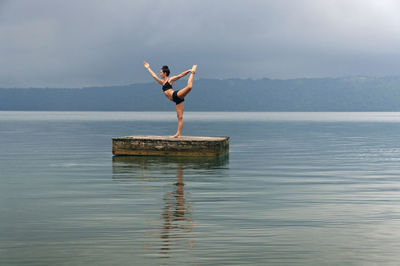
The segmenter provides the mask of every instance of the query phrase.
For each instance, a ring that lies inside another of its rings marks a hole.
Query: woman
[[[169,77],[170,71],[168,66],[164,65],[160,71],[160,78],[151,70],[149,64],[146,62],[144,62],[144,65],[151,75],[158,83],[162,85],[162,88],[166,97],[170,100],[176,102],[176,110],[178,122],[178,128],[176,134],[172,138],[178,138],[181,136],[183,125],[184,98],[192,89],[194,75],[197,69],[197,65],[193,65],[192,69],[186,71],[176,76]],[[172,85],[175,81],[183,77],[189,73],[191,73],[189,77],[188,82],[186,87],[180,90],[174,91]]]

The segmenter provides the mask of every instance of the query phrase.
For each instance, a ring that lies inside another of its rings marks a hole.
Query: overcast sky
[[[143,66],[143,60],[148,61],[156,74],[164,63],[169,65],[173,75],[188,69],[195,63],[199,65],[197,78],[262,78],[331,77],[361,75],[375,76],[400,75],[400,1],[396,0],[240,0],[103,0],[17,0],[0,0],[0,87],[76,87],[127,84],[152,80]]]

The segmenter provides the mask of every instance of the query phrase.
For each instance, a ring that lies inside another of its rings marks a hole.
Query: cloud
[[[76,87],[98,85],[125,84],[151,80],[142,65],[143,60],[148,60],[156,72],[162,64],[168,64],[175,73],[188,69],[194,63],[199,64],[198,77],[221,78],[259,78],[263,77],[280,78],[350,75],[399,75],[400,20],[398,16],[400,4],[393,0],[336,0],[328,1],[308,0],[296,1],[286,0],[274,1],[252,0],[241,1],[223,0],[184,1],[180,0],[162,1],[154,0],[74,1],[34,0],[0,1],[0,33],[2,40],[0,47],[0,61],[3,70],[0,76],[0,87]]]

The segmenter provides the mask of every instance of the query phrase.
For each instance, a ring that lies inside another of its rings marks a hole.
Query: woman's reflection
[[[222,176],[226,174],[226,166],[229,160],[229,156],[213,158],[168,157],[157,157],[141,156],[122,157],[113,157],[113,179],[118,180],[133,180],[148,181],[154,185],[156,181],[162,182],[163,186],[168,187],[168,191],[162,194],[161,220],[155,221],[149,218],[148,222],[153,229],[146,231],[146,235],[152,240],[143,244],[145,250],[152,250],[152,247],[156,247],[157,251],[162,258],[169,258],[176,250],[190,250],[195,246],[194,242],[195,236],[193,229],[195,225],[192,216],[192,202],[188,201],[189,195],[187,187],[185,190],[184,175],[185,169],[195,173],[196,178],[192,175],[186,175],[191,180],[198,180],[198,177],[211,177]],[[156,244],[153,237],[159,235],[162,242]],[[154,196],[159,199],[159,194]],[[159,231],[153,228],[159,228]]]
[[[163,224],[161,235],[161,239],[163,240],[163,244],[161,248],[161,253],[165,255],[169,253],[172,240],[181,240],[185,242],[186,249],[190,249],[194,246],[192,229],[193,225],[191,205],[185,201],[184,193],[183,170],[182,164],[179,162],[177,170],[177,179],[172,192],[168,192],[165,194],[163,199],[165,203],[162,214]]]

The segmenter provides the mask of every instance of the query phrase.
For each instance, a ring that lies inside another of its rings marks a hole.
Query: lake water
[[[229,157],[214,159],[158,157],[113,157],[111,153],[111,137],[131,135],[173,135],[176,129],[176,118],[173,112],[0,112],[0,265],[274,265],[400,265],[400,113],[213,113],[185,112],[184,134],[198,136],[231,136]]]

